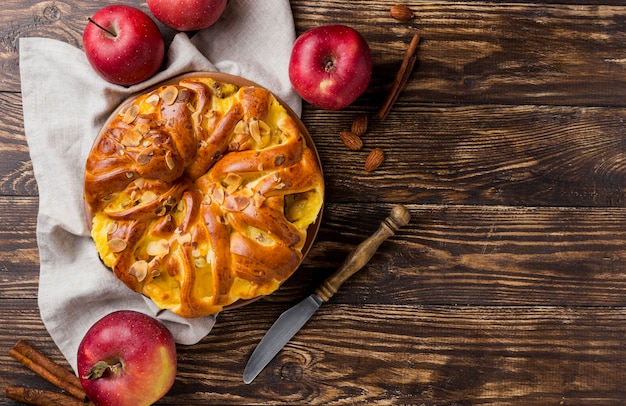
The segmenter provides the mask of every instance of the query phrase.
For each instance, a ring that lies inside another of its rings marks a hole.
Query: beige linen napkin
[[[151,301],[132,291],[116,279],[110,270],[102,265],[89,234],[82,198],[85,162],[96,135],[110,113],[128,96],[168,78],[190,71],[220,71],[242,76],[268,88],[299,113],[302,103],[290,86],[287,72],[289,55],[295,38],[293,18],[288,0],[261,2],[257,0],[231,0],[223,16],[215,25],[199,32],[191,40],[185,32],[177,34],[170,45],[163,70],[148,81],[128,88],[110,84],[99,77],[90,67],[82,50],[59,41],[42,38],[21,38],[19,44],[25,131],[40,197],[37,227],[37,239],[41,260],[38,302],[42,319],[49,333],[72,367],[76,370],[76,352],[80,341],[90,326],[106,314],[119,309],[133,309],[156,317],[170,328],[179,344],[194,344],[208,334],[216,321],[215,316],[187,320],[167,311],[159,311]]]

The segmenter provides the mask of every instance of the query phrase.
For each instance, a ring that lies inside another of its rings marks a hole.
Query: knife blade
[[[352,250],[338,269],[330,276],[309,296],[294,306],[282,313],[270,328],[253,352],[244,370],[243,377],[244,383],[249,384],[256,378],[265,367],[280,351],[284,346],[306,323],[322,304],[330,299],[344,282],[367,264],[382,243],[399,229],[410,222],[410,214],[404,205],[395,205],[391,211],[390,215],[381,222],[378,229],[369,237]]]

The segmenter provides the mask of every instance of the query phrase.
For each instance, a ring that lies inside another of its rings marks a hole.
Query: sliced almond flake
[[[225,195],[223,188],[219,187],[215,187],[213,190],[212,195],[213,200],[217,203],[221,205],[224,203]]]
[[[255,118],[251,118],[249,121],[249,125],[250,133],[251,136],[257,144],[261,144],[261,133],[259,125],[259,120]]]
[[[234,205],[234,211],[242,211],[247,207],[249,206],[250,202],[250,198],[249,198],[245,196],[236,196],[232,198]]]
[[[196,111],[196,107],[191,103],[187,103],[187,108],[190,112],[195,113]]]
[[[282,183],[278,183],[275,187],[275,189],[280,190],[284,189],[286,185],[284,184],[286,183],[280,182]]]
[[[129,274],[133,275],[140,282],[142,282],[146,278],[148,271],[148,263],[144,260],[139,260],[132,264],[130,268],[129,269]]]
[[[258,193],[254,195],[253,200],[256,207],[258,208],[262,207],[263,204],[266,199],[267,198],[263,195],[259,193]]]
[[[273,178],[274,182],[278,183],[281,182],[281,178],[279,173],[276,172],[273,174]]]
[[[182,245],[186,245],[185,244],[191,243],[191,234],[187,233],[184,233],[186,234],[180,235],[177,239],[178,243]]]
[[[206,260],[208,264],[213,264],[215,263],[216,255],[214,251],[213,250],[209,250],[206,257]]]
[[[245,187],[240,190],[240,195],[250,198],[252,198],[254,194],[254,192],[251,188],[247,187]]]
[[[175,167],[175,162],[173,157],[171,151],[167,151],[165,157],[165,161],[167,166],[169,170],[173,170]]]
[[[170,249],[169,242],[165,239],[161,239],[157,241],[152,241],[147,245],[146,250],[147,254],[154,257],[162,257],[169,254]]]
[[[189,96],[189,91],[187,88],[183,88],[178,91],[176,99],[176,102],[186,102]]]
[[[179,212],[183,212],[185,209],[185,203],[183,200],[179,200],[176,206],[176,210]],[[168,204],[173,205],[175,202],[175,200]],[[169,199],[168,197],[168,203],[170,198],[174,198],[171,195]]]
[[[151,160],[153,156],[153,152],[149,150],[144,150],[138,155],[137,156],[136,160],[139,165],[147,165]]]
[[[163,102],[167,105],[171,105],[176,101],[178,94],[178,88],[175,86],[167,86],[162,92],[161,96],[163,100]]]
[[[136,175],[132,172],[128,172],[124,175],[129,179],[130,179],[134,177]]]
[[[203,268],[207,266],[207,261],[204,259],[206,258],[198,257],[196,258],[194,258],[194,264],[196,268]]]
[[[262,136],[271,134],[271,129],[269,125],[264,121],[262,120],[258,120],[258,122],[260,130]]]
[[[262,161],[260,164],[259,162],[258,168],[257,166],[258,171],[262,172],[264,169],[264,165]]]
[[[202,203],[204,205],[210,205],[212,202],[212,200],[210,196],[206,195],[204,195]]]
[[[130,105],[126,105],[119,110],[118,115],[118,116],[123,117],[128,109],[129,109]]]
[[[123,251],[126,249],[127,245],[126,241],[120,238],[114,238],[110,240],[109,239],[108,244],[109,250],[113,253],[118,253]]]
[[[136,179],[135,179],[134,183],[135,185],[138,189],[142,189],[144,187],[145,183],[145,178],[141,177]]]
[[[149,190],[147,191],[145,191],[141,197],[141,201],[144,203],[148,203],[154,201],[159,198],[158,197],[157,194]]]
[[[227,193],[232,193],[239,188],[243,181],[243,177],[238,174],[234,173],[229,173],[224,179],[223,183],[227,188]]]
[[[124,135],[121,140],[121,144],[126,147],[136,147],[140,145],[143,138],[142,134],[138,132],[133,130],[134,131],[127,131]]]
[[[110,235],[117,231],[119,227],[119,226],[118,222],[113,222],[109,224],[107,228],[107,234]]]
[[[194,248],[192,251],[192,256],[195,257],[200,257],[201,255],[201,253],[199,249],[198,248]]]
[[[138,115],[140,110],[138,105],[131,105],[125,112],[123,118],[123,122],[127,124],[129,124],[133,122],[136,118]]]
[[[238,121],[233,131],[234,131],[235,134],[245,134],[249,133],[248,127],[244,121],[243,120],[239,120],[241,121]]]
[[[135,130],[140,134],[144,135],[148,133],[150,131],[150,127],[149,123],[144,122],[135,126]]]
[[[148,97],[147,96],[146,102],[151,105],[154,106],[156,106],[159,102],[160,101],[160,97],[158,93],[153,93],[153,94]]]
[[[116,142],[115,145],[115,149],[118,155],[123,156],[125,153],[125,146],[120,143]]]

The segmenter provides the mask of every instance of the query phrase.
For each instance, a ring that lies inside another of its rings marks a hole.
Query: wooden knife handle
[[[324,302],[328,301],[337,291],[344,282],[367,264],[382,243],[396,232],[400,228],[408,224],[410,220],[410,212],[402,205],[397,205],[392,210],[389,216],[382,221],[377,231],[355,248],[344,261],[341,266],[318,287],[315,292]]]

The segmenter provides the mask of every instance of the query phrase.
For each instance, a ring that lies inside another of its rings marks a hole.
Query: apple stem
[[[114,37],[117,37],[117,35],[113,32],[105,28],[99,24],[90,17],[88,17],[88,21],[96,26],[102,30],[106,32],[110,35]]]
[[[114,364],[110,364],[105,361],[98,361],[90,370],[87,375],[82,378],[87,379],[98,379],[110,373],[116,373],[122,366],[120,362]]]

